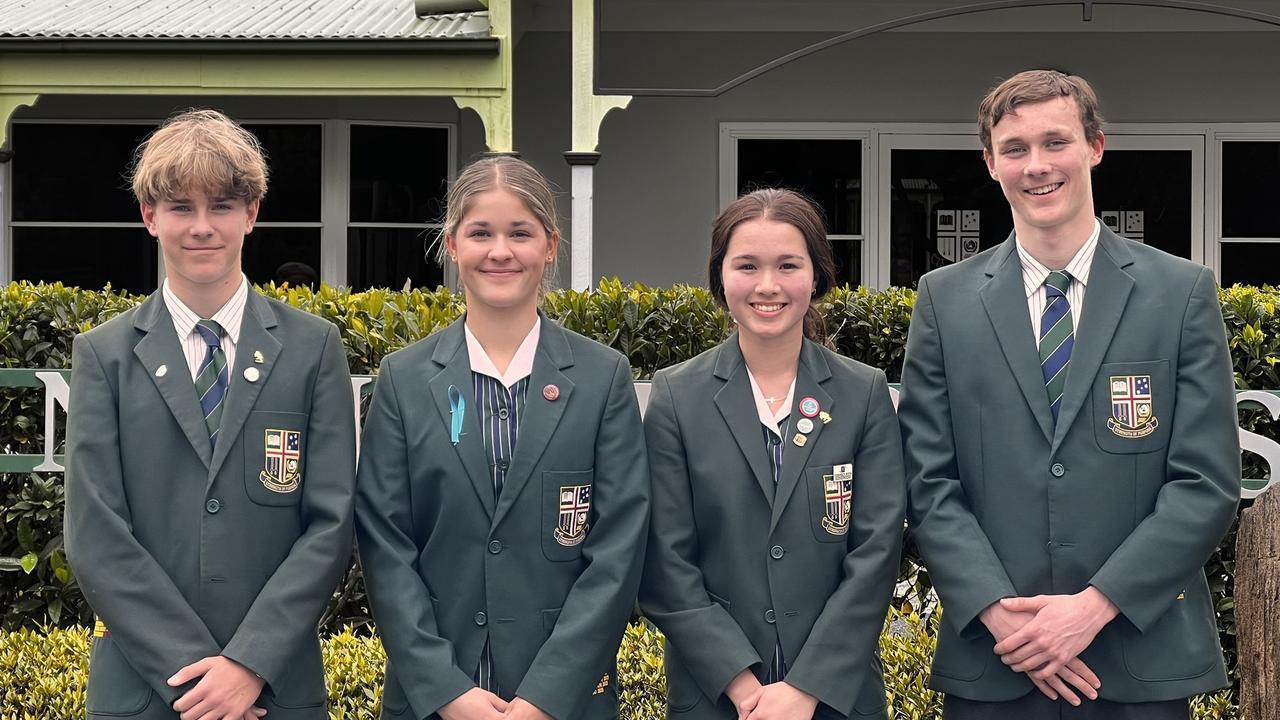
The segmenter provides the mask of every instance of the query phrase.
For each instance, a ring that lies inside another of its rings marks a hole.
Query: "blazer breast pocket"
[[[805,482],[809,496],[812,532],[817,541],[828,543],[842,543],[846,541],[850,525],[853,495],[853,467],[850,463],[805,468]]]
[[[1092,389],[1092,412],[1095,438],[1100,450],[1115,454],[1132,454],[1159,451],[1167,445],[1172,419],[1170,413],[1174,405],[1174,388],[1171,384],[1168,359],[1139,362],[1102,363]]]
[[[301,413],[266,411],[253,411],[249,416],[243,429],[244,451],[244,478],[247,495],[252,502],[265,506],[291,506],[300,503],[302,486],[305,480],[305,453],[309,439],[305,436],[309,415]]]
[[[542,478],[542,531],[541,543],[544,555],[549,561],[560,562],[574,561],[581,558],[582,546],[586,539],[593,517],[592,510],[594,469],[575,471],[544,471]]]

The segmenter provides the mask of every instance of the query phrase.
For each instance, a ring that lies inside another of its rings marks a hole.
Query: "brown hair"
[[[1078,108],[1087,141],[1092,143],[1100,136],[1103,119],[1100,113],[1096,94],[1087,81],[1080,77],[1053,70],[1028,70],[1012,76],[990,91],[980,104],[978,114],[979,136],[984,149],[992,153],[991,138],[992,129],[1006,114],[1014,113],[1019,105],[1066,97],[1074,100]]]
[[[191,190],[201,190],[212,196],[236,197],[251,203],[264,197],[267,191],[267,166],[261,146],[256,137],[221,112],[209,109],[192,109],[172,117],[150,134],[137,150],[130,177],[133,193],[139,202],[153,207],[160,201],[176,198]]]
[[[788,224],[797,229],[804,238],[807,251],[814,270],[815,290],[814,299],[824,296],[835,284],[835,261],[822,215],[811,201],[797,192],[784,189],[771,188],[756,190],[740,197],[724,209],[713,222],[711,252],[708,266],[710,291],[721,306],[726,306],[722,269],[732,235],[738,226],[745,222],[761,219]],[[803,329],[806,338],[828,346],[824,319],[811,302],[804,319]]]
[[[549,239],[560,232],[557,223],[554,191],[546,177],[530,164],[516,157],[507,155],[496,155],[475,160],[463,170],[448,189],[446,211],[437,252],[437,261],[443,265],[448,252],[443,239],[445,235],[454,236],[462,219],[470,209],[477,195],[499,188],[505,189],[515,194],[542,225]],[[558,259],[553,259],[544,272],[542,292],[548,291],[550,280],[556,276]]]

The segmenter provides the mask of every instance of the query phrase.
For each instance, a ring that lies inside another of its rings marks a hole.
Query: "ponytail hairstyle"
[[[827,293],[835,284],[835,261],[822,215],[811,201],[799,193],[788,189],[766,188],[745,194],[726,207],[714,221],[708,270],[710,291],[722,307],[727,307],[724,288],[722,269],[732,235],[740,224],[754,220],[768,220],[787,224],[797,229],[803,237],[814,272],[815,290],[803,321],[803,331],[806,338],[829,347],[824,319],[813,303]]]

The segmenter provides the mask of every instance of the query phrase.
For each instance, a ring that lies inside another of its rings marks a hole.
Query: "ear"
[[[142,219],[150,235],[154,237],[158,237],[158,231],[155,220],[155,208],[145,203],[139,203]]]
[[[995,159],[990,150],[984,148],[982,152],[983,159],[989,173],[992,178],[998,181],[998,179],[995,168]]]
[[[558,248],[560,241],[560,234],[558,230],[552,234],[549,238],[548,257],[554,259],[558,254]]]
[[[260,208],[260,198],[249,203],[246,208],[246,214],[245,235],[250,234],[255,226]]]
[[[1096,138],[1090,143],[1091,153],[1091,167],[1097,166],[1101,161],[1103,156],[1105,145],[1105,136],[1100,130]]]
[[[444,246],[449,257],[456,262],[457,251],[456,238],[452,233],[445,233],[443,237]]]

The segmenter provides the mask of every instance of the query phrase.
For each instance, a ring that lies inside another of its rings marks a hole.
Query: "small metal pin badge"
[[[807,442],[807,436],[803,434],[798,433],[793,437],[793,442],[796,446],[800,447],[804,447]]]
[[[265,362],[263,354],[260,350],[255,350],[253,353],[253,360],[255,364],[262,364]]]
[[[162,378],[166,376],[167,372],[167,365],[162,364],[156,369],[154,374],[158,378]]]
[[[260,374],[257,368],[249,367],[244,370],[243,375],[246,380],[250,382],[256,382],[260,379]]]
[[[825,425],[830,423],[832,419],[831,415],[825,411],[819,411],[819,417],[820,421]]]
[[[802,433],[810,433],[814,428],[814,424],[812,420],[808,418],[801,418],[797,423],[797,430]]]
[[[558,399],[560,395],[560,389],[554,384],[549,384],[544,387],[542,393],[544,398],[549,401],[554,401]]]
[[[819,414],[820,408],[818,401],[813,396],[806,396],[800,400],[799,409],[801,414],[807,418],[811,418]]]

